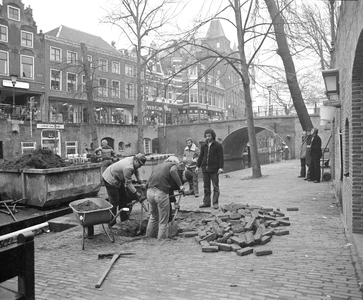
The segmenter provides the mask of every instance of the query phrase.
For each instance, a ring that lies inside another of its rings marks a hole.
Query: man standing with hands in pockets
[[[204,192],[203,204],[198,207],[202,208],[206,208],[211,206],[211,182],[213,186],[213,208],[218,209],[218,204],[220,192],[219,187],[219,174],[223,172],[224,159],[223,156],[223,148],[221,144],[216,141],[216,133],[211,129],[207,129],[204,134],[206,139],[205,143],[201,148],[201,152],[197,162],[197,166],[194,172],[198,173],[199,167],[201,167],[203,172]]]

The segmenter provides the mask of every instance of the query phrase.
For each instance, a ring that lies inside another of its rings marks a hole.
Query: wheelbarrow
[[[116,215],[113,214],[112,211],[113,206],[107,201],[103,199],[99,198],[88,198],[74,201],[68,204],[76,215],[77,219],[82,226],[82,250],[84,250],[84,241],[88,236],[87,232],[87,228],[97,224],[101,224],[104,231],[112,243],[114,243],[115,239],[111,228],[109,228],[108,223],[117,218],[121,211],[128,211],[128,208],[124,208],[118,211]],[[90,210],[79,210],[75,207],[84,204],[89,200],[99,208]],[[107,224],[106,226],[103,224]]]

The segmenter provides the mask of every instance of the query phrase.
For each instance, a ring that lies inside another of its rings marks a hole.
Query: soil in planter
[[[49,149],[43,149],[39,148],[29,153],[15,158],[11,160],[5,160],[4,163],[0,164],[0,169],[7,170],[30,169],[28,168],[37,169],[46,169],[64,167],[71,165],[68,163],[58,155],[54,153]]]
[[[82,202],[76,205],[73,205],[73,207],[76,211],[81,212],[97,210],[102,209],[98,205],[93,202],[89,200]]]

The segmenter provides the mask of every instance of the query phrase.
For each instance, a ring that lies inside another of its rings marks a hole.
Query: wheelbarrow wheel
[[[104,224],[102,224],[103,229],[108,237],[113,244],[115,241],[115,240],[112,230],[109,226],[104,226]]]

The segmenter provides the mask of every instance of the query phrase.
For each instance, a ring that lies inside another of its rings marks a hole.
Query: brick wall
[[[342,106],[335,122],[335,129],[334,144],[336,148],[334,165],[338,167],[343,162],[342,170],[334,173],[334,184],[337,195],[341,197],[341,201],[346,224],[354,233],[363,233],[363,124],[363,24],[363,0],[356,1],[346,1],[341,3],[340,19],[338,25],[337,37],[332,62],[332,68],[338,68],[340,79],[340,98]],[[340,137],[342,144],[342,150],[341,148]],[[341,176],[342,173],[347,176]]]

